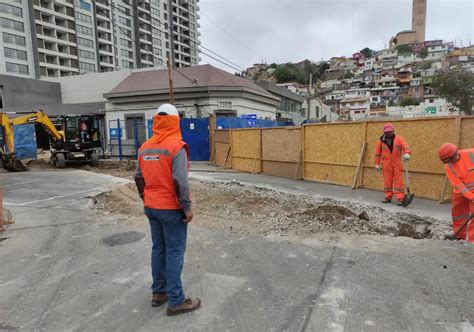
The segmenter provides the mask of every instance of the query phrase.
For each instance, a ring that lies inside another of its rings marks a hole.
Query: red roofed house
[[[250,80],[232,74],[209,65],[196,66],[181,68],[171,71],[174,89],[174,104],[183,118],[196,118],[207,117],[212,114],[219,116],[239,117],[244,114],[256,114],[258,119],[270,119],[275,120],[277,111],[281,100]],[[159,69],[133,72],[108,93],[103,94],[107,100],[105,108],[108,127],[111,120],[121,119],[123,127],[131,127],[135,123],[145,127],[147,120],[152,119],[158,107],[162,104],[169,102],[169,90],[168,69]],[[134,133],[130,132],[124,132],[124,139],[131,139]],[[139,132],[140,137],[146,133]]]

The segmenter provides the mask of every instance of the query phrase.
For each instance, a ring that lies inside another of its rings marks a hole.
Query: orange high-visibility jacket
[[[445,164],[446,173],[453,187],[453,192],[461,194],[469,200],[474,201],[474,149],[466,149],[459,151],[460,158],[458,162],[454,163],[449,163]]]
[[[182,141],[179,125],[179,117],[173,116],[155,116],[153,123],[153,136],[140,147],[138,154],[138,166],[142,176],[145,180],[144,197],[144,203],[145,207],[156,209],[171,210],[178,210],[183,208],[179,201],[179,193],[176,192],[176,187],[173,179],[172,168],[173,158],[184,148],[188,157],[189,155],[187,144]]]
[[[392,153],[388,146],[379,139],[376,146],[376,152],[375,165],[382,165],[382,169],[389,167],[398,166],[396,167],[403,171],[403,166],[401,161],[401,157],[406,153],[411,154],[407,143],[403,137],[396,135],[394,139]]]

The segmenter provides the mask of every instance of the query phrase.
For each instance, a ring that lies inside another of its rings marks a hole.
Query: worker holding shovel
[[[383,134],[377,142],[375,160],[375,167],[377,171],[382,171],[383,177],[385,198],[382,203],[387,203],[391,202],[394,195],[395,194],[399,206],[407,206],[409,204],[403,204],[405,196],[404,191],[403,173],[404,169],[401,159],[403,158],[406,164],[410,158],[411,153],[407,143],[403,137],[395,134],[395,129],[392,123],[386,123],[383,128]]]
[[[459,150],[454,144],[446,143],[441,146],[439,150],[439,157],[445,166],[446,175],[453,187],[452,202],[452,212],[454,239],[464,239],[474,244],[474,222],[471,221],[474,214],[474,149]]]

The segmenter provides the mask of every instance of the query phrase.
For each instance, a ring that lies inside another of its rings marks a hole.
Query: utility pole
[[[309,81],[309,85],[308,100],[307,105],[308,103],[307,118],[307,123],[309,123],[310,117],[311,106],[312,84],[312,74],[310,74]]]
[[[168,71],[169,81],[169,86],[170,104],[174,105],[174,98],[173,83],[171,71],[171,64],[169,58],[167,60]]]

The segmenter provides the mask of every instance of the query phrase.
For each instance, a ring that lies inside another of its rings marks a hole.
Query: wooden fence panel
[[[460,143],[459,145],[460,149],[474,148],[474,117],[467,117],[462,119],[461,124],[461,136]]]
[[[241,171],[252,173],[261,173],[261,129],[233,129],[231,135],[231,140],[232,168]]]
[[[361,149],[365,136],[365,123],[338,123],[336,124],[321,124],[305,126],[304,135],[304,179],[314,181],[318,181],[343,185],[351,186],[353,182]]]
[[[230,159],[231,158],[229,150],[231,146],[230,137],[230,130],[215,130],[214,135],[215,158],[216,165],[221,167],[225,166],[226,158]],[[227,165],[230,165],[230,161],[229,159]]]
[[[291,127],[283,128],[271,128],[262,130],[262,172],[265,174],[277,176],[294,178],[301,176],[301,162],[299,162],[302,147],[301,140],[301,128]]]

